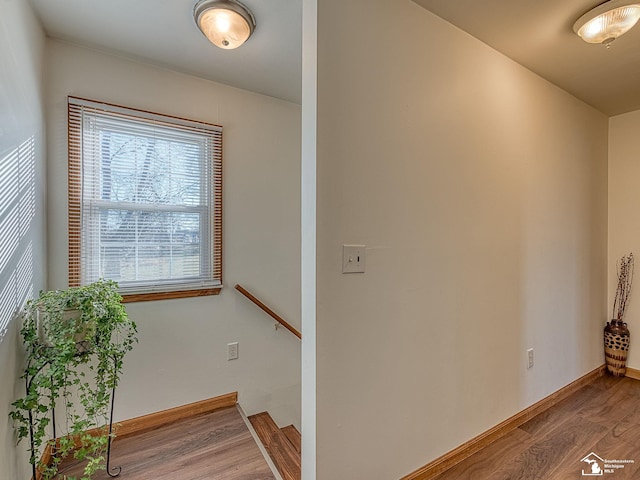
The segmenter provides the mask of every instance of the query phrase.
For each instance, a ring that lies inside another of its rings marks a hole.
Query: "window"
[[[77,98],[68,97],[69,144],[69,286],[85,285],[102,277],[118,281],[125,301],[133,301],[218,294],[221,288],[222,218],[222,127]]]

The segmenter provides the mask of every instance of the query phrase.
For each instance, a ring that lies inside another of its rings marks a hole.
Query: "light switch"
[[[343,266],[342,273],[365,273],[366,246],[362,245],[343,245]]]

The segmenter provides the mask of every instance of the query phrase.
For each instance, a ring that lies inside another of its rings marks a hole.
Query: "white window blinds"
[[[222,134],[221,127],[70,97],[68,103],[69,128],[70,285],[90,283],[100,278],[113,279],[119,283],[122,295],[209,289],[221,286],[221,246]]]

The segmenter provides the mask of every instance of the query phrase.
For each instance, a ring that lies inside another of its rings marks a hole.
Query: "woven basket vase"
[[[617,320],[612,320],[608,322],[604,330],[604,343],[605,357],[607,369],[612,375],[621,377],[626,375],[626,364],[630,341],[630,333],[625,322]]]

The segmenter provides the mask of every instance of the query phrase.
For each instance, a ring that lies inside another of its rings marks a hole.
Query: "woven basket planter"
[[[622,377],[626,375],[626,366],[627,358],[630,342],[630,333],[625,322],[613,320],[606,325],[604,332],[604,342],[605,358],[607,369],[612,375]]]

